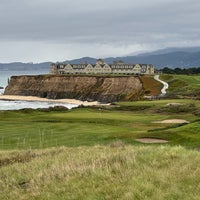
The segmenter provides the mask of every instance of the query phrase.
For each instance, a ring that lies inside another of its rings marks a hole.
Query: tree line
[[[184,68],[175,68],[173,69],[171,68],[166,67],[160,70],[159,71],[163,73],[170,74],[188,74],[186,75],[195,74],[200,74],[200,67]]]

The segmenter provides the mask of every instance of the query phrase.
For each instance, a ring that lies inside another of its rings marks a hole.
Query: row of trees
[[[175,68],[173,69],[171,68],[166,67],[160,70],[159,71],[163,73],[170,74],[189,74],[187,75],[192,74],[200,74],[200,67],[186,68]]]

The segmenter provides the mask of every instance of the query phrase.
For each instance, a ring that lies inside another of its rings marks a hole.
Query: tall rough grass
[[[83,147],[69,148],[63,147],[44,150],[24,151],[1,152],[0,156],[1,163],[6,160],[0,167],[0,199],[44,199],[52,200],[81,199],[118,199],[122,200],[137,199],[147,200],[178,199],[186,200],[191,199],[199,199],[200,193],[200,152],[193,150],[187,150],[181,147],[157,146],[128,146],[119,142],[106,146]],[[9,159],[14,161],[9,163]],[[26,158],[30,155],[29,159]]]

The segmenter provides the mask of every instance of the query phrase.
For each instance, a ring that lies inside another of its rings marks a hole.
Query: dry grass
[[[151,199],[155,200],[170,199],[170,200],[177,199],[199,199],[200,193],[200,167],[199,169],[200,161],[199,152],[195,151],[187,150],[181,147],[157,146],[140,146],[136,147],[124,145],[119,141],[108,146],[80,147],[74,148],[68,148],[62,147],[55,149],[33,151],[30,155],[39,155],[25,162],[13,162],[12,165],[5,165],[0,167],[0,199],[44,199],[53,200],[57,199],[62,200],[71,199],[118,199],[122,200],[135,199]],[[25,150],[21,152],[7,152],[7,158],[17,155],[23,156],[28,154]]]
[[[157,95],[161,93],[161,90],[163,86],[164,85],[159,82],[153,79],[155,78],[152,76],[141,76],[140,79],[141,79],[143,83],[143,87],[145,91],[146,95]]]

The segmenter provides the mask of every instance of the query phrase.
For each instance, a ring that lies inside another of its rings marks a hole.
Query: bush
[[[182,113],[189,112],[193,113],[193,112],[196,108],[195,104],[191,104],[185,105],[186,104],[176,105],[171,104],[166,106],[165,106],[158,109],[157,108],[157,112],[162,113],[162,112],[173,113]]]
[[[67,107],[63,106],[53,106],[55,107],[43,108],[38,108],[37,110],[45,112],[56,111],[65,111],[69,110]]]

